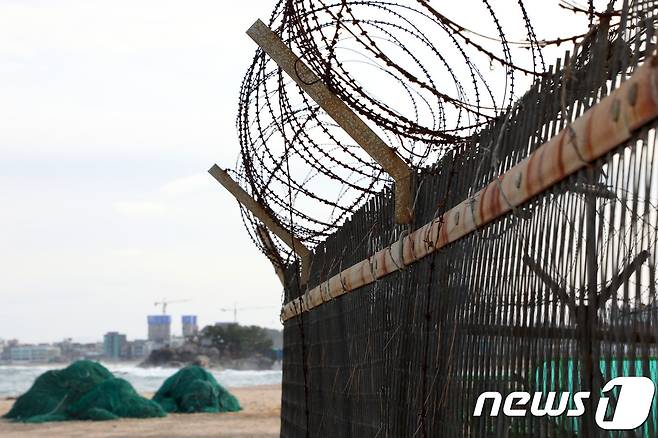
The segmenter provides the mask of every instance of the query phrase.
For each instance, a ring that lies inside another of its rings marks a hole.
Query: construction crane
[[[266,306],[244,307],[237,307],[237,304],[234,304],[233,308],[220,308],[219,310],[222,312],[230,312],[232,311],[234,315],[234,322],[237,323],[237,313],[239,309],[241,311],[246,310],[255,310],[274,309],[277,307],[275,306]]]
[[[156,306],[162,306],[162,314],[166,316],[166,309],[168,304],[177,303],[187,302],[191,300],[187,299],[177,300],[172,300],[162,299],[162,301],[153,303]]]

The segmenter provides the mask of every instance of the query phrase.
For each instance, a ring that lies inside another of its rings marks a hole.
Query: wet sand
[[[0,419],[0,437],[5,438],[21,437],[78,438],[122,437],[201,438],[211,437],[222,438],[226,437],[247,438],[272,438],[279,437],[281,389],[280,384],[245,388],[229,389],[239,400],[243,408],[242,412],[214,414],[169,414],[166,418],[148,419],[126,419],[102,422],[74,421],[57,423],[31,424],[12,423],[6,420]],[[0,416],[7,412],[13,404],[13,400],[0,400]]]

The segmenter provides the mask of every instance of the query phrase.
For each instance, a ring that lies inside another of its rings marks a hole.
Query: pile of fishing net
[[[40,375],[29,390],[18,398],[11,409],[4,417],[17,421],[36,423],[52,421],[81,420],[110,420],[120,418],[138,418],[161,417],[167,415],[159,404],[140,396],[128,382],[115,376],[98,362],[82,360],[73,363],[65,369],[48,371]]]
[[[191,365],[180,370],[166,380],[152,399],[161,405],[165,411],[173,413],[193,413],[202,412],[206,413],[229,412],[235,412],[241,410],[238,400],[217,382],[211,373],[196,365]]]

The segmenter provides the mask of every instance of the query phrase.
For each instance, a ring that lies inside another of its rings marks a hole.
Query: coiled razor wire
[[[456,21],[429,1],[280,0],[267,23],[297,55],[413,169],[421,169],[435,164],[446,152],[476,144],[471,140],[483,127],[495,121],[518,97],[520,77],[528,84],[543,77],[547,71],[543,50],[546,46],[579,41],[588,34],[588,29],[569,37],[538,39],[524,1],[507,2],[504,6],[489,0],[467,0],[459,7],[469,11],[470,23]],[[390,185],[390,177],[259,48],[252,61],[241,85],[237,121],[241,152],[233,175],[268,211],[272,217],[308,246],[313,247],[325,239],[368,199]],[[585,8],[563,2],[554,6],[585,15],[584,25],[601,15],[592,2]],[[260,222],[243,208],[243,220],[255,244],[267,254],[255,231]],[[290,250],[274,238],[278,251],[289,261]],[[519,40],[508,38],[509,33],[525,36]],[[616,10],[607,4],[607,15],[614,15]]]
[[[654,121],[635,132],[627,143],[507,214],[401,270],[286,321],[281,435],[287,437],[356,436],[360,437],[619,436],[618,432],[596,428],[595,409],[604,383],[619,375],[657,378],[658,326],[655,254],[658,247],[658,168],[656,159],[658,122]],[[556,63],[504,116],[497,118],[459,147],[446,148],[445,156],[420,173],[416,202],[416,225],[442,219],[442,212],[469,197],[526,157],[615,89],[655,52],[658,1],[625,1],[623,11],[565,4],[593,23],[578,42],[578,47]],[[393,241],[401,230],[392,223],[393,204],[391,193],[383,192],[369,199],[348,221],[315,248],[309,286],[314,287]],[[516,391],[570,393],[582,391],[590,393],[583,416],[473,416],[477,398],[484,392],[497,391],[504,396]],[[630,433],[636,436],[658,436],[658,415],[653,408],[644,424]],[[299,299],[305,288],[286,288],[286,300]]]

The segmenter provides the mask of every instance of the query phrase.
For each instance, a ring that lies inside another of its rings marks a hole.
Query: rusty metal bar
[[[322,108],[395,180],[395,219],[398,224],[405,224],[410,223],[413,216],[412,206],[413,200],[412,190],[413,180],[413,172],[400,157],[355,113],[337,96],[328,87],[300,58],[296,56],[272,30],[259,19],[248,29],[247,34]]]
[[[308,279],[311,257],[311,252],[305,245],[284,228],[251,196],[235,181],[232,179],[228,173],[215,164],[207,171],[247,209],[256,217],[273,233],[287,245],[301,260],[301,266],[300,284],[305,285]]]
[[[633,131],[658,118],[658,58],[652,57],[618,88],[574,121],[571,125],[564,128],[530,155],[469,199],[464,200],[441,216],[397,242],[337,274],[321,284],[308,291],[298,299],[286,303],[282,310],[282,317],[285,321],[339,296],[359,288],[398,270],[459,239],[511,211],[570,175],[584,168],[597,159],[621,146],[630,138]]]

